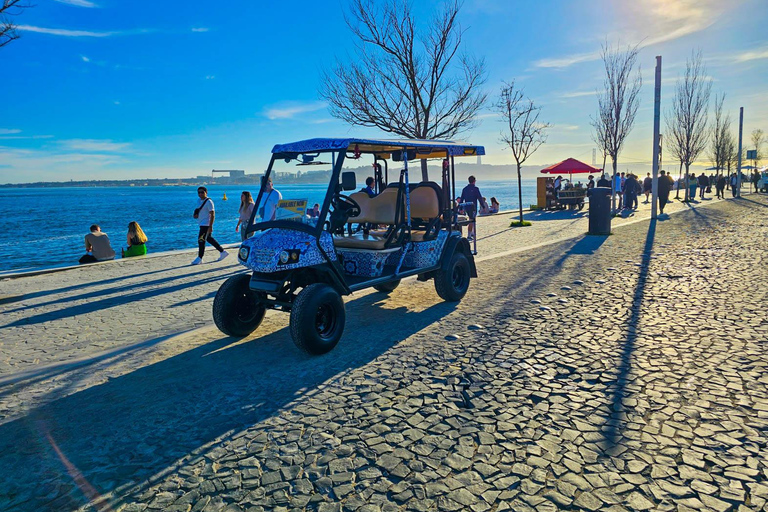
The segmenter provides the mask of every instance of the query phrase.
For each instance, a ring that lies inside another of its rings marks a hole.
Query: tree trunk
[[[679,193],[680,181],[682,177],[682,171],[683,163],[681,160],[680,164],[679,173],[678,183],[678,187],[676,193],[676,199],[679,199]],[[687,183],[686,186],[687,188]]]
[[[519,200],[519,218],[521,226],[523,222],[523,217],[522,194],[522,186],[521,171],[521,167],[518,163],[517,169]]]
[[[612,209],[615,213],[617,206],[616,201],[616,197],[617,191],[615,187],[617,171],[617,158],[612,157],[612,161],[613,173],[611,184],[612,192]]]
[[[427,165],[427,159],[421,159],[421,165],[422,181],[425,182],[429,181]]]

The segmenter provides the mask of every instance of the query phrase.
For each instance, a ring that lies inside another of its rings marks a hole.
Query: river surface
[[[0,271],[44,268],[75,264],[84,253],[84,238],[91,224],[97,224],[109,235],[112,245],[119,257],[121,247],[126,247],[127,226],[130,221],[137,221],[150,239],[147,246],[150,253],[196,247],[197,221],[191,217],[196,204],[196,187],[165,186],[161,187],[0,188],[0,216],[4,221],[5,228],[0,233]],[[222,244],[240,242],[239,234],[235,232],[242,185],[208,185],[209,195],[215,202],[216,216],[213,236]],[[478,181],[478,185],[485,198],[497,197],[503,211],[518,207],[518,188],[516,180],[502,181]],[[309,204],[321,203],[328,185],[322,184],[276,186],[285,199],[307,199]],[[524,179],[522,189],[524,208],[536,202],[536,179]],[[254,185],[251,190],[255,197],[258,191]],[[228,201],[221,200],[226,193]]]

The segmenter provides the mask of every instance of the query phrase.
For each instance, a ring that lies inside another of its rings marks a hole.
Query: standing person
[[[595,188],[595,183],[593,174],[588,176],[587,190],[589,190]]]
[[[704,199],[706,190],[709,185],[709,179],[703,171],[698,177],[699,195],[700,199]]]
[[[638,183],[634,175],[630,173],[625,179],[624,186],[624,209],[630,210],[634,209],[637,196],[637,191]]]
[[[720,174],[716,181],[716,191],[718,199],[724,199],[724,191],[726,187],[726,182],[727,182],[726,178],[724,174]]]
[[[555,180],[554,183],[554,190],[555,194],[562,189],[562,176],[559,175]]]
[[[207,196],[207,188],[202,186],[197,189],[198,197],[197,208],[195,209],[193,217],[197,219],[199,223],[198,244],[198,257],[191,263],[194,265],[200,264],[204,255],[206,241],[219,251],[220,255],[217,261],[221,261],[229,255],[212,236],[212,229],[215,217],[215,209],[213,201]]]
[[[241,241],[245,241],[247,237],[247,227],[255,205],[251,194],[248,190],[241,193],[241,201],[239,209],[239,219],[235,229],[236,232],[240,231],[241,237]]]
[[[737,173],[733,173],[731,176],[730,180],[730,184],[732,195],[732,197],[736,197],[737,195],[738,180]]]
[[[115,252],[112,248],[108,235],[104,232],[102,232],[98,224],[94,224],[90,226],[90,233],[85,235],[85,244],[86,254],[80,258],[79,263],[83,264],[88,263],[111,260],[115,258]]]
[[[611,186],[611,182],[607,178],[605,173],[603,173],[597,183],[597,187],[606,188],[610,188]]]
[[[687,186],[689,190],[688,200],[693,202],[696,197],[696,191],[698,183],[698,179],[694,173],[690,173],[688,179]]]
[[[374,189],[374,185],[375,181],[373,177],[367,177],[365,183],[366,183],[366,187],[362,188],[361,191],[365,193],[371,198],[375,197],[377,195]]]
[[[663,214],[665,206],[669,200],[669,195],[673,185],[673,180],[671,176],[667,176],[665,171],[662,170],[658,179],[658,201],[660,213]]]
[[[460,201],[466,203],[471,202],[472,206],[465,207],[467,215],[472,222],[468,226],[468,239],[472,241],[475,237],[475,228],[474,223],[478,209],[477,206],[479,201],[483,208],[487,208],[487,205],[479,189],[475,184],[477,179],[473,176],[469,176],[468,180],[469,184],[462,190]]]
[[[128,248],[121,251],[121,256],[124,258],[145,255],[147,252],[146,243],[148,240],[145,234],[137,222],[133,221],[128,224],[127,241]]]
[[[653,180],[649,172],[646,177],[643,181],[643,191],[645,195],[645,199],[644,203],[647,204],[649,201],[649,196],[652,191],[652,184]]]
[[[754,187],[754,192],[757,193],[759,192],[758,188],[758,184],[760,179],[760,173],[756,170],[754,170],[752,176],[752,183]]]
[[[616,193],[618,200],[618,209],[621,209],[623,205],[623,196],[622,192],[623,192],[622,186],[624,181],[621,174],[616,174],[614,180],[614,192]]]
[[[273,188],[273,184],[271,178],[266,182],[262,196],[263,204],[259,209],[259,215],[262,222],[275,220],[277,207],[281,199],[282,201],[282,196],[280,192]]]

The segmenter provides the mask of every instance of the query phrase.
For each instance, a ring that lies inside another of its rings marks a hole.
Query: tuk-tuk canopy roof
[[[559,163],[553,165],[541,170],[540,173],[551,174],[561,174],[584,173],[601,173],[602,170],[591,166],[573,158],[569,158]]]
[[[406,149],[415,150],[415,158],[436,158],[450,156],[480,156],[485,155],[484,147],[446,140],[374,139],[340,138],[315,138],[291,143],[275,145],[272,150],[272,154],[281,154],[294,155],[327,151],[355,151],[356,146],[359,153],[375,154],[382,158],[388,158],[390,153]]]

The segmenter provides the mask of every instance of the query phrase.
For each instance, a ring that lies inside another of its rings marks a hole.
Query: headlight
[[[238,255],[239,259],[243,261],[247,261],[249,255],[249,251],[250,251],[249,247],[243,246],[239,249]]]
[[[286,251],[282,251],[279,256],[280,263],[284,264],[288,262],[289,258],[289,253]]]

